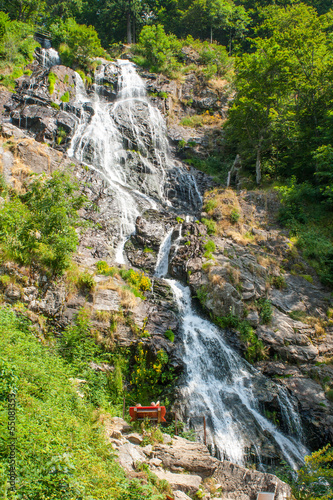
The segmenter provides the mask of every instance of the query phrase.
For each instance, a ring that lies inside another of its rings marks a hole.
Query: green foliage
[[[113,276],[119,272],[118,268],[116,267],[111,267],[104,261],[98,261],[96,264],[97,269],[99,273],[104,275]]]
[[[167,339],[171,342],[173,343],[175,338],[174,332],[172,330],[168,329],[164,334]]]
[[[97,32],[93,26],[79,25],[73,18],[69,18],[65,22],[59,19],[52,24],[49,29],[52,35],[52,39],[54,44],[59,51],[60,56],[64,64],[70,67],[87,69],[93,57],[103,56],[104,54]]]
[[[272,276],[271,279],[272,285],[276,288],[281,290],[286,288],[287,286],[286,280],[285,280],[284,276],[280,275],[278,276]]]
[[[327,446],[305,457],[305,465],[299,470],[293,493],[298,500],[326,500],[333,498],[333,471],[332,467],[333,455],[333,448],[328,444]]]
[[[232,328],[237,329],[240,333],[240,338],[245,345],[246,349],[245,354],[245,358],[251,363],[262,360],[266,359],[268,357],[267,350],[263,343],[257,336],[254,330],[251,326],[247,320],[241,320],[236,316],[231,313],[229,315],[222,317],[214,317],[215,323],[222,328]]]
[[[273,311],[271,303],[268,299],[259,299],[257,302],[257,306],[259,310],[260,316],[263,324],[268,324],[272,321]]]
[[[60,126],[57,130],[57,144],[60,145],[66,139],[67,135],[67,134],[64,128]]]
[[[158,24],[159,25],[145,26],[141,32],[139,38],[139,42],[136,48],[136,52],[145,58],[145,65],[152,71],[160,71],[169,72],[178,69],[180,65],[177,60],[176,56],[181,51],[181,43],[175,35],[168,35],[166,34],[162,25]]]
[[[212,200],[208,200],[205,205],[204,210],[207,212],[213,211],[217,206],[217,200],[215,199],[210,199]]]
[[[26,192],[19,195],[13,192],[0,209],[0,247],[4,258],[11,259],[21,264],[43,266],[54,273],[61,274],[70,265],[70,256],[76,249],[78,238],[75,230],[79,223],[78,211],[86,202],[86,198],[82,195],[77,193],[78,186],[68,173],[55,171],[50,177],[42,176],[37,177],[26,186]]]
[[[132,369],[131,378],[131,382],[136,399],[138,401],[143,405],[150,404],[152,399],[156,400],[162,393],[164,397],[168,388],[172,386],[175,380],[174,368],[170,366],[168,356],[164,350],[162,349],[158,351],[155,357],[152,357],[144,344],[141,341],[137,346],[136,352],[134,357],[135,363]]]
[[[147,291],[151,289],[151,282],[149,278],[142,272],[138,272],[131,269],[127,270],[121,269],[118,271],[122,278],[126,281],[136,289],[142,291]]]
[[[23,75],[23,70],[24,66],[32,61],[35,48],[39,45],[33,38],[33,26],[19,21],[11,21],[5,13],[0,11],[0,84],[5,86],[12,90],[15,88],[15,79]]]
[[[196,297],[199,301],[204,308],[207,298],[208,294],[207,287],[204,285],[203,285],[197,290]]]
[[[205,243],[204,248],[205,250],[204,257],[210,259],[212,258],[212,252],[215,252],[216,248],[216,246],[213,240],[209,240]]]
[[[232,223],[234,223],[238,222],[241,216],[241,215],[238,209],[232,209],[230,215],[230,219]]]
[[[16,464],[20,479],[16,484],[18,496],[40,500],[60,498],[66,500],[95,498],[115,500],[140,500],[144,497],[148,500],[162,500],[163,496],[159,496],[159,490],[149,479],[143,484],[137,480],[127,479],[124,472],[115,459],[112,448],[105,441],[103,429],[98,422],[92,406],[85,398],[81,399],[77,394],[73,377],[76,373],[75,369],[58,356],[54,350],[43,345],[31,329],[32,325],[26,319],[16,316],[10,309],[0,308],[0,348],[1,354],[0,375],[0,416],[2,422],[7,423],[7,395],[9,390],[16,390],[16,431],[17,443]],[[9,465],[9,432],[4,424],[0,452],[0,484],[5,496]],[[83,335],[79,341],[85,341]]]
[[[324,197],[325,201],[329,203],[332,208],[333,204],[333,147],[330,145],[323,145],[316,150],[313,155],[316,162],[316,172],[315,174],[319,180],[321,184],[321,192]]]
[[[57,80],[57,76],[51,70],[48,75],[48,81],[49,85],[48,88],[50,95],[52,95],[54,91],[54,87]]]
[[[144,248],[143,252],[146,253],[154,253],[154,250],[148,247],[144,247]]]
[[[216,222],[213,220],[212,219],[202,218],[201,221],[207,227],[207,231],[208,235],[214,235],[216,232]]]
[[[56,103],[55,102],[51,102],[50,104],[52,108],[59,110],[60,110],[60,106]]]
[[[66,91],[61,97],[60,99],[61,101],[67,103],[65,102],[69,102],[70,98],[70,95],[68,91]]]

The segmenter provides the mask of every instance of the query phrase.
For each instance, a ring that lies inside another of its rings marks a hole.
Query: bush
[[[174,332],[172,330],[168,329],[165,333],[166,334],[164,334],[167,339],[171,342],[173,343],[175,338]]]
[[[42,266],[57,274],[61,274],[70,266],[70,256],[76,249],[78,238],[75,228],[80,225],[78,211],[86,202],[86,197],[76,193],[78,186],[71,178],[68,173],[55,171],[50,178],[42,175],[38,177],[26,186],[26,192],[19,195],[13,192],[0,209],[0,248],[4,258],[13,260],[21,264]]]
[[[48,88],[50,95],[52,95],[54,91],[54,87],[57,80],[57,77],[51,70],[48,75],[48,80],[49,84]]]
[[[205,243],[204,248],[205,250],[204,257],[210,259],[212,258],[212,251],[213,253],[216,249],[216,246],[214,242],[215,241],[209,240]]]
[[[214,320],[216,324],[222,328],[233,328],[237,329],[240,333],[240,338],[245,345],[246,349],[245,354],[245,358],[251,363],[262,360],[266,359],[268,357],[267,353],[267,349],[264,345],[262,341],[258,338],[254,330],[251,326],[247,320],[241,320],[236,316],[230,313],[229,315],[222,317],[215,317]]]
[[[293,492],[298,500],[316,500],[333,498],[333,471],[332,467],[333,457],[333,448],[330,444],[306,457],[305,458],[305,464],[298,472],[296,483],[296,488]]]
[[[0,11],[0,84],[12,89],[15,87],[15,79],[23,75],[23,69],[26,64],[32,62],[35,49],[39,44],[33,38],[34,29],[32,25],[17,21],[10,21],[8,15]],[[1,71],[6,68],[6,71]]]
[[[61,101],[66,103],[69,102],[70,98],[70,95],[68,91],[66,91],[61,97],[60,99]]]
[[[271,322],[273,315],[273,311],[272,306],[270,301],[266,299],[259,299],[257,303],[257,304],[260,314],[261,319],[263,324],[268,324]]]
[[[79,67],[86,70],[88,68],[91,58],[105,55],[97,33],[93,26],[79,25],[74,19],[70,18],[64,22],[60,20],[54,23],[50,27],[50,31],[52,34],[52,39],[55,46],[58,50],[63,63],[68,66],[75,68]]]
[[[239,221],[241,215],[238,209],[232,209],[230,215],[230,219],[232,223],[235,223]]]
[[[206,225],[207,229],[208,236],[209,235],[214,235],[216,232],[216,222],[210,219],[204,218],[203,219],[202,217],[201,222]]]

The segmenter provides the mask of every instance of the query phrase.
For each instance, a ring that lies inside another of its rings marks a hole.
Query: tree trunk
[[[136,20],[134,16],[133,23],[133,44],[136,44]]]
[[[261,144],[259,144],[257,148],[256,168],[256,181],[257,185],[259,185],[261,181]]]
[[[131,13],[129,10],[127,13],[127,42],[128,44],[132,44],[132,32],[131,27],[132,29],[131,22]]]
[[[211,24],[210,33],[210,42],[212,45],[213,39],[213,29]]]

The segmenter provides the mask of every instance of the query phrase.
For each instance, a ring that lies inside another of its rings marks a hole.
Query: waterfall
[[[42,66],[46,68],[51,68],[52,66],[59,65],[61,64],[61,60],[59,55],[57,51],[55,49],[51,48],[41,48],[39,54],[39,61]]]
[[[124,263],[123,250],[125,242],[134,231],[136,218],[147,209],[156,209],[171,205],[168,195],[171,185],[171,179],[175,179],[177,186],[184,191],[184,200],[189,207],[198,208],[202,201],[194,179],[183,167],[177,166],[170,156],[165,123],[161,114],[149,101],[143,81],[137,73],[133,64],[126,60],[120,60],[115,64],[110,62],[113,72],[118,75],[118,84],[119,90],[117,100],[111,103],[100,97],[98,83],[102,83],[104,77],[105,65],[101,65],[95,75],[95,82],[92,94],[88,94],[80,76],[76,73],[76,107],[79,111],[80,121],[72,139],[68,154],[102,173],[112,191],[114,198],[115,226],[118,226],[118,242],[115,252],[117,263]]]
[[[182,320],[182,335],[183,335],[185,375],[180,391],[181,395],[181,404],[186,407],[185,415],[188,421],[200,421],[204,415],[208,424],[208,440],[216,455],[244,466],[247,447],[254,447],[259,463],[261,463],[263,453],[262,448],[268,447],[284,458],[293,469],[297,469],[308,451],[302,443],[302,430],[300,420],[285,390],[281,387],[276,386],[277,395],[288,436],[279,431],[274,424],[260,413],[253,389],[255,384],[260,386],[265,378],[228,346],[220,329],[196,313],[192,305],[190,289],[174,280],[166,279],[174,294]],[[171,234],[169,233],[160,247],[155,274],[160,276],[163,269],[167,273],[168,254],[171,246]]]
[[[129,61],[122,60],[98,67],[92,89],[88,93],[80,76],[76,73],[76,97],[73,106],[80,118],[70,145],[69,155],[101,173],[107,183],[112,194],[112,208],[115,236],[115,258],[118,263],[124,263],[124,243],[134,231],[136,218],[148,209],[160,210],[164,207],[186,208],[188,222],[201,205],[201,197],[194,178],[170,155],[165,122],[159,110],[150,104],[143,81]],[[187,419],[193,422],[198,417],[205,415],[208,423],[208,438],[216,453],[236,463],[244,464],[247,447],[253,446],[260,461],[270,446],[271,456],[281,455],[294,469],[300,464],[307,451],[301,442],[299,418],[286,392],[275,385],[282,415],[288,434],[284,435],[260,413],[254,386],[267,383],[267,379],[252,367],[229,347],[221,330],[197,314],[192,306],[190,289],[173,280],[167,280],[174,294],[182,321],[185,372],[181,389],[181,396]],[[169,254],[172,243],[171,229],[160,246],[155,275],[160,277],[167,276]],[[102,95],[101,86],[110,67],[113,75],[118,75],[118,92],[116,101],[110,102]],[[175,246],[179,245],[181,237],[181,228]]]

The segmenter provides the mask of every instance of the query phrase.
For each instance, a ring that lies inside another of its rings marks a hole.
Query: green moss
[[[60,100],[63,102],[69,102],[70,98],[70,95],[68,91],[67,91],[61,96]]]
[[[175,338],[174,332],[172,330],[168,329],[165,333],[166,334],[164,334],[167,339],[171,342],[173,343]]]
[[[48,80],[49,84],[48,89],[51,96],[54,92],[54,87],[57,80],[57,76],[51,71],[50,71],[48,76]]]
[[[52,108],[59,110],[60,108],[60,107],[57,103],[53,102],[50,103],[52,104],[50,104]]]
[[[216,222],[211,219],[203,218],[202,217],[201,222],[206,225],[208,235],[214,235],[216,232]]]

